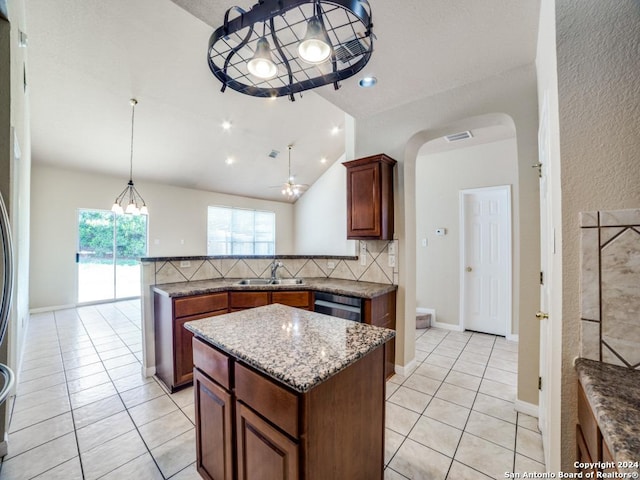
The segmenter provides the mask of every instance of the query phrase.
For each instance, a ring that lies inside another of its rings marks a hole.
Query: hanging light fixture
[[[263,36],[257,41],[256,50],[252,59],[247,62],[247,67],[250,73],[260,79],[266,80],[275,77],[277,73],[277,68],[275,63],[272,58],[270,45],[264,33],[264,25],[263,27]]]
[[[123,191],[117,196],[111,209],[111,211],[117,214],[124,214],[122,213],[137,215],[141,214],[148,215],[148,209],[144,200],[135,187],[132,178],[133,152],[134,130],[135,107],[138,103],[136,99],[131,99],[130,103],[132,107],[131,124],[130,160],[130,177],[127,185]],[[123,208],[123,202],[126,202],[126,207]]]
[[[223,24],[213,32],[209,40],[208,63],[213,75],[221,81],[223,93],[228,87],[241,93],[258,97],[272,97],[287,96],[293,101],[296,93],[330,84],[337,90],[341,81],[354,75],[364,68],[370,59],[373,49],[372,14],[368,0],[260,0],[248,12],[239,7],[231,7],[225,14]],[[232,11],[238,15],[230,19]],[[262,23],[262,36],[258,31]]]
[[[298,197],[309,185],[303,184],[298,184],[294,183],[294,178],[291,173],[291,151],[294,145],[288,145],[288,174],[287,181],[285,182],[281,191],[282,194],[290,199]]]
[[[331,43],[320,16],[314,16],[309,21],[307,25],[307,30],[305,36],[298,46],[298,52],[301,58],[306,62],[312,64],[321,64],[328,60],[332,52]],[[320,8],[318,3],[318,9]]]

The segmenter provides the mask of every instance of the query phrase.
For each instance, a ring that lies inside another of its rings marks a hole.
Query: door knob
[[[537,316],[535,317],[541,320],[544,319],[548,319],[549,317],[548,313],[543,312],[539,311],[538,311],[535,316]]]
[[[472,271],[472,267],[468,266],[467,268],[466,266],[466,271],[469,272],[471,272]]]

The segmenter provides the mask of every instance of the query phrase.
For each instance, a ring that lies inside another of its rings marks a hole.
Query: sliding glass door
[[[116,214],[110,211],[81,209],[78,212],[78,247],[76,258],[78,269],[78,303],[97,302],[140,296],[140,266],[139,257],[147,255],[147,215],[137,215]]]

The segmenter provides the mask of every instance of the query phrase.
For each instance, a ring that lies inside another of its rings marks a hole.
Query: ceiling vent
[[[448,135],[444,137],[447,142],[454,142],[468,139],[473,138],[473,136],[470,131],[465,131],[459,133]]]
[[[271,150],[271,151],[268,155],[268,157],[273,158],[277,158],[280,152],[276,150]]]
[[[365,54],[369,49],[366,45],[357,38],[354,38],[342,44],[335,49],[335,55],[336,59],[343,63],[349,62],[353,59],[360,56]]]

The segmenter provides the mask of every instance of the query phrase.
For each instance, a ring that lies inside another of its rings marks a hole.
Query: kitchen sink
[[[247,278],[236,282],[236,285],[252,286],[263,285],[300,285],[304,284],[304,280],[300,278],[271,279],[265,278]]]
[[[299,285],[304,284],[304,280],[301,278],[285,278],[283,279],[278,279],[272,280],[270,284],[279,285]]]
[[[243,279],[236,283],[236,285],[268,285],[271,283],[271,279],[256,278],[253,278],[249,279]]]

